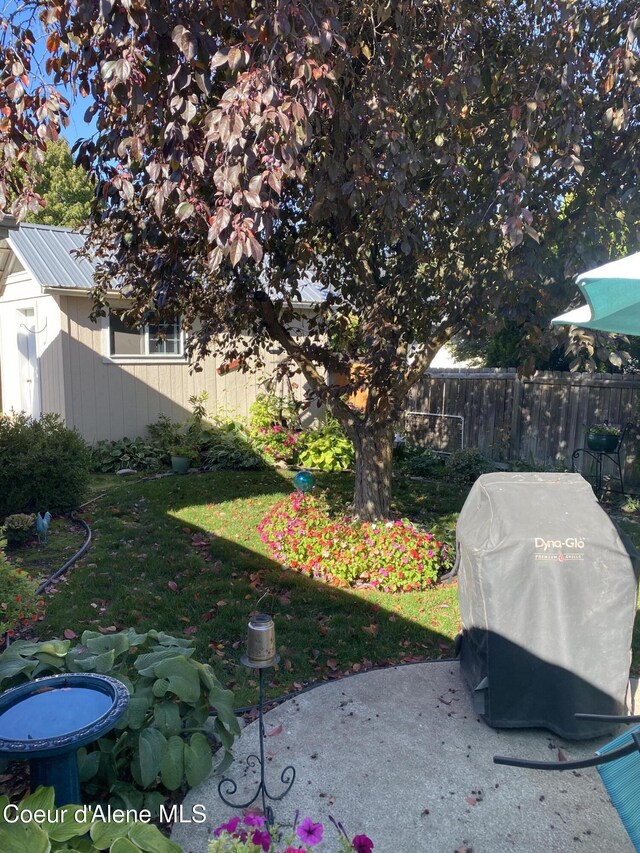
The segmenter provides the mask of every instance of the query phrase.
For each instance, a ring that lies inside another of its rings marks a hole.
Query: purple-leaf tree
[[[0,206],[19,216],[38,203],[29,180],[29,152],[42,150],[64,124],[69,90],[85,100],[98,131],[76,147],[77,158],[99,186],[87,249],[100,261],[95,297],[97,314],[115,280],[131,300],[131,317],[181,315],[197,359],[214,350],[258,366],[265,346],[277,343],[354,441],[357,453],[354,512],[363,519],[385,518],[389,514],[393,431],[410,388],[424,373],[437,349],[456,333],[481,328],[502,313],[517,317],[556,291],[558,269],[570,276],[601,248],[588,243],[598,227],[610,230],[620,212],[638,208],[639,19],[637,1],[537,0],[338,2],[319,0],[256,3],[233,0],[25,0],[18,15],[4,21],[0,91]],[[300,283],[311,280],[321,289],[311,317],[300,310]],[[364,411],[349,406],[344,392],[367,389]],[[46,67],[38,71],[34,62],[44,51]]]

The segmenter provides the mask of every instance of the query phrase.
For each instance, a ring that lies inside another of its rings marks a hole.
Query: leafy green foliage
[[[89,478],[89,451],[78,431],[67,429],[57,415],[47,414],[37,421],[20,412],[10,417],[0,416],[0,518],[15,513],[37,511],[66,512],[77,508],[85,494]]]
[[[268,427],[260,427],[251,433],[251,440],[253,445],[267,463],[272,464],[280,462],[290,465],[296,464],[298,460],[298,445],[300,438],[300,432],[288,429],[278,423]]]
[[[42,610],[43,601],[36,594],[37,585],[24,570],[11,564],[0,547],[0,633],[8,632],[13,633],[16,628],[29,621],[35,621]]]
[[[8,547],[23,545],[32,540],[35,535],[35,514],[18,513],[6,517],[2,529],[6,538]]]
[[[159,416],[157,421],[147,426],[147,430],[150,436],[151,442],[162,454],[162,460],[168,463],[172,448],[184,440],[184,425],[163,414]]]
[[[290,396],[283,397],[274,393],[262,393],[257,395],[249,410],[249,422],[251,431],[256,431],[261,428],[266,428],[276,425],[291,427],[298,422],[297,406],[294,399]]]
[[[333,418],[328,418],[324,425],[316,429],[305,431],[302,436],[301,447],[298,458],[299,464],[305,467],[317,469],[328,472],[345,470],[353,465],[355,458],[355,451],[352,442],[345,434],[339,422]]]
[[[380,524],[350,522],[345,516],[339,519],[332,515],[325,495],[317,495],[294,493],[276,505],[261,521],[258,529],[274,558],[290,568],[326,583],[347,586],[364,584],[388,592],[406,592],[429,589],[448,568],[451,560],[449,546],[437,540],[431,533],[420,530],[407,521],[397,521]]]
[[[37,40],[25,21],[41,19],[46,60],[53,79],[85,92],[99,130],[78,146],[78,161],[99,183],[103,203],[92,220],[87,248],[98,261],[95,311],[100,314],[115,282],[132,298],[132,319],[180,314],[196,357],[215,351],[247,369],[264,365],[264,346],[284,350],[281,373],[301,369],[311,391],[341,422],[357,448],[355,511],[364,518],[387,517],[390,503],[392,429],[408,391],[423,374],[437,349],[456,333],[493,328],[499,315],[534,330],[537,308],[600,256],[601,236],[637,222],[638,78],[637,2],[625,0],[613,3],[549,0],[379,3],[318,0],[272,7],[241,0],[232,4],[179,4],[165,0],[139,5],[134,15],[108,3],[109,13],[88,15],[84,4],[25,0],[0,46],[7,75],[1,97],[4,160],[0,161],[0,205],[3,209],[16,183],[13,212],[20,217],[35,203],[28,170],[11,170],[24,153],[56,138],[66,113],[60,92],[26,84]],[[358,413],[347,404],[352,391],[368,390],[368,404]],[[314,312],[310,318],[301,285],[312,279]]]
[[[106,820],[90,806],[71,804],[56,808],[54,787],[39,787],[18,803],[10,805],[8,797],[0,796],[0,849],[14,853],[56,853],[60,851],[75,851],[79,853],[95,853],[106,850],[118,853],[181,853],[181,847],[164,836],[156,826],[141,822],[112,821]],[[39,811],[46,817],[41,821],[18,819],[21,814],[32,814]]]
[[[448,480],[459,485],[470,485],[481,475],[495,470],[495,464],[489,459],[478,448],[466,448],[453,452],[447,459],[445,466],[445,475]]]
[[[442,456],[429,449],[414,446],[410,446],[405,448],[402,467],[407,474],[411,476],[430,477],[439,477],[443,475],[445,468],[445,461]]]
[[[125,437],[118,441],[100,441],[91,448],[91,469],[103,473],[115,472],[124,468],[130,468],[136,470],[146,470],[159,467],[163,454],[163,450],[139,438],[131,439]]]
[[[259,469],[264,467],[264,461],[254,444],[241,426],[230,422],[227,426],[212,433],[208,446],[204,454],[205,465],[212,469],[218,468],[225,469]]]
[[[89,221],[92,202],[96,193],[85,171],[74,165],[69,145],[64,138],[48,145],[41,161],[36,161],[33,166],[35,181],[35,190],[45,203],[38,211],[30,213],[25,217],[25,221],[34,223],[78,229]]]
[[[90,797],[103,799],[120,808],[148,809],[155,815],[170,791],[196,785],[210,773],[212,768],[212,749],[203,731],[211,708],[215,708],[216,718],[211,730],[223,748],[222,770],[230,763],[232,742],[240,730],[232,707],[233,693],[222,687],[210,666],[194,659],[193,641],[152,630],[142,634],[130,630],[107,635],[85,630],[78,645],[72,647],[69,640],[52,640],[40,643],[18,640],[0,655],[0,686],[4,689],[29,679],[58,672],[97,672],[114,676],[126,685],[130,694],[128,709],[116,728],[91,748],[79,751],[80,774],[84,789]]]

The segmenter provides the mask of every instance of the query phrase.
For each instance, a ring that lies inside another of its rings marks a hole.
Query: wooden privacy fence
[[[514,369],[433,369],[411,390],[407,403],[407,410],[451,416],[441,420],[439,430],[446,424],[460,424],[459,418],[464,418],[463,446],[479,448],[496,461],[523,461],[556,468],[563,465],[570,471],[573,450],[586,445],[585,427],[605,420],[617,424],[640,424],[640,375],[604,374],[574,374],[566,372],[539,372],[529,379],[520,379]],[[640,469],[636,463],[638,448],[637,429],[632,429],[623,447],[625,485],[637,491],[640,486]],[[438,423],[439,418],[429,418],[430,422]]]

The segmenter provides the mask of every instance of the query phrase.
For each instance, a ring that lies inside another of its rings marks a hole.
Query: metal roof
[[[23,265],[42,287],[75,288],[81,290],[91,290],[94,286],[94,265],[87,259],[77,257],[76,252],[84,246],[84,236],[80,233],[67,228],[37,224],[21,223],[18,230],[10,232],[5,243],[14,251]],[[299,282],[301,304],[310,304],[322,302],[326,297],[327,291],[311,280],[307,275],[303,275]]]
[[[22,264],[42,287],[60,287],[87,290],[94,288],[93,274],[95,269],[90,261],[76,257],[74,253],[84,245],[84,237],[79,233],[66,228],[35,224],[22,223],[17,231],[12,231],[7,238],[7,243],[15,252]]]

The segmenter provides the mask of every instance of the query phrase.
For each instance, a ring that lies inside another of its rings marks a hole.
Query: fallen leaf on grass
[[[328,659],[326,663],[327,668],[333,671],[337,670],[338,666],[337,660],[335,659]]]
[[[183,634],[186,636],[190,636],[194,635],[197,631],[197,626],[190,626],[183,629]]]
[[[363,626],[362,629],[363,631],[371,636],[377,636],[378,632],[378,624],[373,623],[368,626]]]
[[[108,634],[117,632],[118,628],[114,625],[109,626],[105,627],[98,626],[98,631],[103,634]]]
[[[175,592],[178,590],[178,586],[176,582],[174,581],[168,581],[167,585],[169,589]]]
[[[65,639],[67,639],[72,640],[77,638],[77,633],[71,629],[65,629],[63,635]]]

